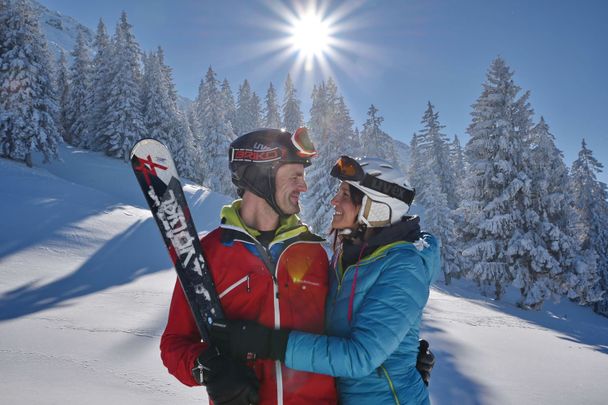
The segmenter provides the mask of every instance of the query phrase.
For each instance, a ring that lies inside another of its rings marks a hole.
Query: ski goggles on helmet
[[[360,181],[364,178],[365,174],[363,169],[357,161],[349,156],[343,155],[337,161],[331,170],[330,175],[343,181]]]
[[[314,145],[309,136],[306,127],[299,127],[294,133],[291,137],[291,141],[293,145],[297,150],[296,154],[300,157],[305,158],[316,156],[317,152]]]
[[[365,188],[402,201],[409,205],[412,203],[415,195],[415,190],[404,187],[401,185],[384,180],[376,176],[365,173],[358,161],[348,156],[343,155],[338,160],[331,170],[330,175],[337,178],[342,181],[354,181],[360,186]]]

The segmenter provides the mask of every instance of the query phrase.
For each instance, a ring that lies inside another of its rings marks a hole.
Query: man
[[[230,145],[229,158],[232,180],[242,198],[223,208],[221,214],[221,226],[201,239],[202,247],[227,319],[255,321],[269,328],[295,329],[315,333],[323,333],[325,301],[328,289],[328,262],[321,238],[311,233],[298,219],[300,194],[307,190],[304,169],[316,153],[304,127],[292,134],[274,129],[262,129],[241,136]],[[209,397],[214,403],[235,405],[255,403],[268,404],[335,404],[337,399],[333,377],[288,369],[278,361],[251,359],[245,365],[201,340],[181,287],[176,283],[171,304],[168,323],[161,339],[161,357],[169,372],[187,386],[206,385]]]

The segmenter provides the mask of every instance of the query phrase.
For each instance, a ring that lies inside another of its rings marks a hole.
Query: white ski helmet
[[[415,189],[409,183],[400,170],[386,160],[372,157],[354,158],[346,156],[341,156],[332,169],[331,175],[353,186],[364,193],[361,207],[356,221],[369,227],[384,227],[400,221],[403,216],[407,214],[415,195]]]

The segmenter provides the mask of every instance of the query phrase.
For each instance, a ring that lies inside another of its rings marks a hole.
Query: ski
[[[210,273],[207,269],[199,240],[174,162],[169,151],[162,143],[152,139],[143,139],[134,146],[130,154],[132,168],[139,183],[171,257],[180,282],[203,340],[209,341],[208,327],[216,320],[223,318],[223,311]]]

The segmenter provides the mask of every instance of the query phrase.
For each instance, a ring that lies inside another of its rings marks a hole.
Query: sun
[[[262,0],[269,12],[257,14],[253,24],[262,28],[263,39],[258,39],[242,47],[240,60],[256,59],[258,63],[257,68],[269,74],[277,73],[283,66],[290,65],[289,72],[294,81],[303,80],[305,85],[314,84],[314,80],[337,77],[338,72],[354,80],[366,73],[382,59],[377,50],[381,47],[376,44],[372,47],[362,41],[358,31],[370,27],[373,23],[373,18],[369,18],[364,9],[365,4],[364,0],[355,0],[344,2],[333,2],[329,0]]]
[[[294,48],[305,58],[309,60],[316,57],[321,57],[328,52],[331,41],[330,27],[327,21],[322,20],[322,17],[313,12],[309,12],[303,15],[293,23],[290,39]]]

